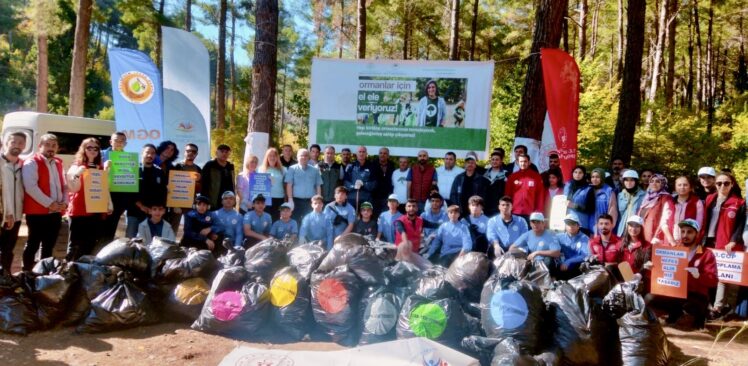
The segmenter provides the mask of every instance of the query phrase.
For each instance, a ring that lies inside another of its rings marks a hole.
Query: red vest
[[[651,242],[655,238],[664,239],[664,235],[660,228],[660,222],[666,205],[670,206],[670,211],[674,213],[674,206],[672,202],[672,198],[668,195],[660,195],[654,205],[648,208],[641,207],[638,214],[644,219],[643,231],[644,237],[646,241]],[[673,217],[672,214],[669,218],[668,227],[673,227]]]
[[[69,216],[89,216],[94,214],[90,214],[86,211],[85,200],[85,190],[83,177],[80,177],[80,188],[76,193],[70,192],[68,194],[70,203],[68,207],[67,214]],[[96,169],[103,169],[99,165]],[[74,163],[73,166],[79,166],[78,164]]]
[[[404,228],[407,239],[411,242],[412,246],[412,251],[419,254],[421,235],[423,227],[423,219],[417,215],[415,221],[412,221],[408,219],[407,215],[403,215],[395,221],[401,222]],[[396,245],[400,245],[402,241],[402,237],[400,232],[396,229],[395,237]]]
[[[600,234],[592,238],[589,243],[592,254],[596,256],[601,263],[619,263],[622,261],[621,244],[621,239],[614,234],[611,234],[610,240],[607,247],[603,247]]]
[[[699,200],[698,196],[694,195],[696,194],[691,194],[686,204],[685,214],[684,219],[694,219],[694,221],[697,217],[697,208]]]
[[[427,164],[421,172],[420,165],[411,166],[411,187],[410,196],[420,202],[425,202],[428,198],[429,192],[431,188],[435,172],[435,168],[431,164]],[[439,192],[443,195],[447,195],[450,193]]]
[[[36,163],[38,180],[37,184],[40,189],[45,195],[50,196],[50,173],[46,163],[46,158],[38,153],[32,157],[24,161],[24,166],[28,165],[32,160]],[[24,213],[34,215],[49,214],[49,209],[34,200],[26,191],[24,194]],[[60,184],[64,185],[62,161],[59,158],[55,157],[53,159],[56,166]]]
[[[688,292],[694,292],[699,293],[705,296],[709,295],[709,289],[714,288],[718,285],[718,279],[716,259],[710,249],[701,246],[697,250],[696,254],[694,256],[689,262],[689,267],[694,267],[698,269],[700,275],[698,279],[694,278],[689,274],[687,284]]]
[[[721,206],[717,223],[715,239],[715,249],[723,249],[730,241],[732,235],[735,230],[736,220],[738,212],[745,202],[744,200],[736,196],[730,196]],[[715,193],[708,196],[706,200],[705,209],[707,216],[709,216],[709,220],[705,220],[703,231],[704,236],[708,235],[709,225],[712,208],[719,194]],[[738,237],[737,244],[733,249],[735,251],[743,251],[742,238]]]
[[[650,243],[646,242],[637,242],[632,244],[630,248],[622,247],[623,255],[622,260],[628,262],[634,273],[639,273],[641,270],[640,266],[645,263],[637,263],[637,253],[641,251],[644,253],[651,252],[651,247]]]

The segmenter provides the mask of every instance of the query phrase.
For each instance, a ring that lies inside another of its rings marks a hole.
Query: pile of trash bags
[[[491,262],[483,253],[471,253],[458,257],[448,269],[409,259],[414,256],[396,256],[396,250],[353,233],[340,236],[329,251],[320,243],[297,244],[268,238],[247,250],[231,247],[226,254],[216,259],[209,251],[180,248],[176,243],[158,238],[146,247],[136,240],[115,240],[96,254],[70,263],[49,258],[39,262],[32,272],[0,278],[0,332],[23,334],[60,325],[75,326],[76,332],[102,332],[164,321],[190,322],[193,329],[235,338],[273,342],[332,341],[347,346],[369,344],[404,338],[425,337],[479,358],[482,365],[665,365],[669,357],[668,341],[661,327],[639,293],[639,279],[621,284],[604,267],[589,263],[581,275],[568,281],[554,281],[542,263],[528,260],[523,253],[509,252]]]

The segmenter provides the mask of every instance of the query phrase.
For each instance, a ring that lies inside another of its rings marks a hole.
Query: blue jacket
[[[645,196],[646,196],[646,192],[640,188],[638,188],[634,195],[629,194],[625,189],[617,194],[618,213],[619,211],[617,228],[615,232],[617,236],[622,237],[626,227],[626,223],[629,217],[637,214]],[[628,208],[629,203],[632,205],[630,211]]]
[[[578,190],[571,194],[571,180],[564,187],[564,195],[566,195],[568,201],[574,204],[576,207],[567,209],[567,213],[574,213],[578,216],[581,228],[590,229],[589,222],[590,213],[594,213],[594,207],[587,207],[591,202],[588,197],[590,193],[591,187],[587,186]]]
[[[436,231],[435,237],[429,248],[428,255],[430,257],[439,249],[440,256],[443,256],[463,251],[468,254],[472,249],[472,242],[470,238],[470,233],[467,226],[462,221],[455,223],[448,221],[439,226],[439,227]]]
[[[557,238],[560,245],[562,254],[561,263],[565,264],[569,267],[573,267],[579,265],[586,258],[590,255],[589,242],[589,237],[580,231],[572,238],[567,232],[557,234]]]
[[[362,167],[357,159],[355,161],[346,167],[344,177],[344,185],[348,190],[348,202],[355,202],[357,193],[359,203],[366,201],[371,201],[371,195],[377,184],[375,175],[373,174],[374,168],[372,164],[368,160]],[[360,190],[356,190],[355,186],[356,180],[360,180],[364,183]]]
[[[509,250],[510,245],[517,241],[518,238],[529,230],[527,222],[521,217],[516,215],[512,215],[512,220],[507,224],[505,224],[500,214],[499,214],[488,220],[487,238],[490,245],[497,241],[503,250]]]

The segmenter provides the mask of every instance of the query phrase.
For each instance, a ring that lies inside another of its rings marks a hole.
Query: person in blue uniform
[[[180,245],[184,247],[193,247],[199,249],[207,249],[212,251],[216,256],[222,247],[215,244],[219,236],[213,230],[213,220],[208,210],[210,206],[210,201],[208,197],[198,193],[195,200],[194,209],[185,215],[183,232],[184,230],[184,234],[182,239]]]
[[[268,213],[264,212],[265,206],[265,197],[259,193],[253,200],[253,209],[245,214],[243,219],[244,247],[249,248],[261,241],[269,238],[272,224],[272,218]]]
[[[498,207],[499,213],[488,221],[487,239],[493,250],[488,253],[490,258],[501,256],[504,252],[508,251],[511,244],[515,242],[518,238],[529,230],[528,224],[522,217],[512,214],[513,204],[511,197],[507,196],[503,196],[499,201]]]
[[[213,219],[213,231],[219,235],[224,240],[229,239],[234,247],[240,247],[243,241],[242,216],[235,208],[236,204],[236,195],[231,191],[226,191],[221,195],[222,203],[222,207],[212,212],[211,215]]]
[[[566,229],[564,233],[557,234],[557,238],[561,247],[561,255],[558,275],[560,279],[570,279],[580,274],[579,267],[582,262],[590,255],[589,242],[589,237],[581,231],[580,218],[574,213],[568,213],[565,218]]]
[[[467,225],[459,219],[460,215],[460,209],[458,205],[453,205],[447,208],[447,214],[450,221],[441,224],[434,234],[434,238],[430,245],[427,257],[431,259],[436,263],[448,268],[455,259],[460,256],[470,252],[474,246],[470,236],[470,232]],[[438,250],[438,256],[436,256]]]
[[[270,232],[270,236],[279,239],[287,239],[295,242],[298,235],[298,226],[296,221],[291,218],[292,210],[289,204],[283,203],[280,207],[280,216],[279,220],[275,221],[272,226]]]
[[[304,216],[300,229],[299,238],[299,243],[301,244],[316,241],[321,241],[327,250],[332,247],[332,224],[328,219],[326,215],[322,212],[324,203],[322,195],[314,195],[311,199],[312,212]]]

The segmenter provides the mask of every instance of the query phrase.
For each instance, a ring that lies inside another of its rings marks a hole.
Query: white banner
[[[481,159],[486,158],[493,72],[493,62],[419,61],[381,60],[347,60],[314,58],[312,66],[312,77],[309,138],[310,144],[333,145],[339,150],[344,147],[354,148],[362,144],[375,153],[379,147],[389,147],[391,154],[399,156],[416,156],[419,150],[427,149],[431,156],[442,156],[450,150],[462,157],[469,151],[475,151]]]
[[[198,145],[199,153],[195,163],[201,166],[211,158],[210,135],[210,80],[209,57],[208,52],[201,40],[190,33],[176,28],[162,27],[162,36],[164,111],[163,140],[170,140],[176,143],[179,149],[183,152],[186,143],[192,143]]]

